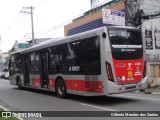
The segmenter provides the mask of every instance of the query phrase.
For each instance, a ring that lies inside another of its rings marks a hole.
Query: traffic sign
[[[102,15],[103,23],[106,24],[118,25],[125,26],[125,13],[123,11],[119,11],[107,9],[102,9]]]

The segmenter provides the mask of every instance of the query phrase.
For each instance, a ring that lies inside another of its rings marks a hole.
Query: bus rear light
[[[122,89],[123,88],[119,88],[120,92]]]
[[[108,62],[106,62],[106,68],[108,79],[113,82],[114,82],[112,69],[110,63]]]
[[[147,74],[147,61],[144,62],[143,75],[143,79]]]
[[[143,86],[140,85],[137,87],[141,88]]]

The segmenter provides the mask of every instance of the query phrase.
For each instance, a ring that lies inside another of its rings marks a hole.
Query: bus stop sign
[[[123,11],[119,11],[107,9],[102,9],[102,19],[104,24],[109,24],[116,25],[125,26],[125,13]]]

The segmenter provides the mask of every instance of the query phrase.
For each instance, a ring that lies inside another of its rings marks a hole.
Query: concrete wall
[[[152,87],[160,86],[160,63],[158,62],[149,62],[148,69],[149,67],[149,78],[150,76],[149,81],[149,86]]]

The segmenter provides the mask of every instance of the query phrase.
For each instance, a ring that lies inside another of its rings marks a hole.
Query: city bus
[[[141,30],[131,27],[109,26],[102,27],[93,30],[62,38],[52,39],[38,44],[24,50],[19,51],[15,52],[10,55],[9,66],[9,74],[10,84],[18,86],[19,89],[26,88],[30,88],[37,89],[54,92],[60,97],[65,98],[68,94],[72,94],[86,96],[96,96],[114,94],[143,89],[147,88],[148,84],[147,63],[146,54],[145,43],[142,38]]]

